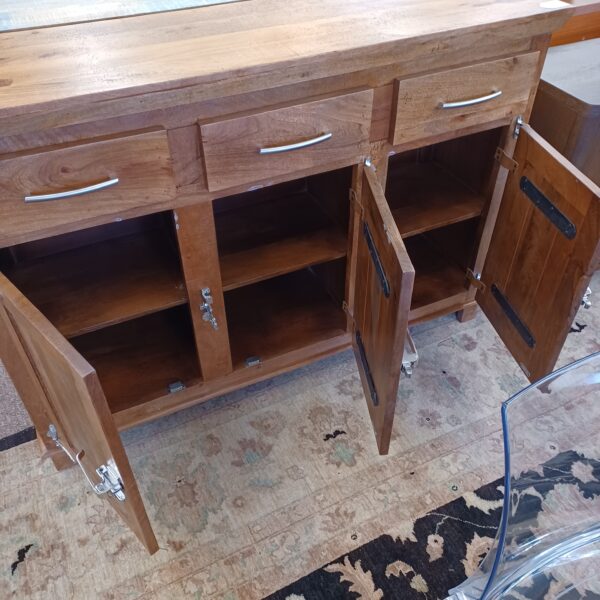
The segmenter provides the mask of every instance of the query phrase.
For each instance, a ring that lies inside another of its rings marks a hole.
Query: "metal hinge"
[[[417,365],[419,357],[415,344],[409,331],[407,331],[404,344],[404,348],[402,362],[402,370],[406,377],[410,378],[412,376],[413,368]]]
[[[592,291],[590,287],[587,287],[586,291],[582,299],[581,304],[585,309],[589,309],[592,305],[591,300]]]
[[[518,167],[518,163],[512,158],[501,148],[497,147],[495,154],[495,159],[501,166],[505,168],[511,172],[514,172]]]
[[[203,288],[201,291],[201,295],[204,302],[200,304],[200,308],[203,314],[202,317],[203,320],[210,323],[214,330],[218,330],[218,323],[212,309],[213,300],[210,288]]]
[[[111,458],[105,463],[96,468],[96,472],[100,479],[100,483],[94,483],[87,473],[81,461],[84,454],[83,449],[74,455],[71,452],[62,442],[58,436],[56,428],[54,424],[50,424],[47,434],[48,437],[53,440],[57,447],[63,450],[73,463],[77,464],[81,469],[92,490],[98,495],[102,495],[108,493],[120,501],[124,501],[126,498],[120,474],[114,460]]]
[[[469,267],[466,272],[466,277],[471,285],[482,291],[486,289],[486,285],[481,281],[481,274],[473,272]]]
[[[519,137],[521,130],[522,127],[525,123],[522,117],[522,116],[519,115],[516,120],[513,132],[513,136],[516,140]]]

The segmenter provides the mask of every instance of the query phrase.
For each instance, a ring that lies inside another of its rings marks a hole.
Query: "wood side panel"
[[[158,551],[158,545],[148,518],[131,468],[95,371],[53,327],[4,276],[0,275],[0,300],[29,358],[56,418],[55,424],[59,437],[74,455],[82,451],[81,463],[93,481],[97,481],[96,468],[113,459],[119,471],[126,497],[122,502],[107,493],[105,497],[150,553]]]
[[[381,187],[372,168],[367,166],[363,171],[361,199],[362,211],[357,252],[353,345],[380,454],[388,453],[394,415],[406,332],[415,272],[389,209]]]
[[[537,84],[535,76],[540,54],[536,52],[413,78],[398,80],[396,92],[397,104],[392,129],[392,143],[396,145],[415,140],[425,140],[450,131],[456,131],[467,127],[500,119],[510,120],[512,116],[522,113],[526,107],[533,86]],[[500,91],[501,95],[488,101],[469,106],[443,109],[441,105],[445,102],[460,102],[488,95]]]
[[[600,9],[595,12],[588,14],[575,15],[561,28],[553,33],[551,41],[551,46],[555,46],[573,43],[584,40],[600,37]]]
[[[519,166],[509,177],[482,276],[486,289],[477,293],[477,300],[511,352],[532,381],[552,371],[592,273],[600,266],[600,188],[578,171],[528,126],[524,126],[518,141],[514,157]],[[524,176],[575,226],[576,234],[571,240],[560,232],[520,188]],[[493,284],[498,288],[534,339],[534,346],[530,347],[490,289]]]
[[[51,422],[56,422],[56,418],[27,356],[0,299],[0,357],[38,433],[38,437],[45,453],[51,458],[55,466],[59,470],[71,467],[73,464],[63,452],[57,452],[53,442],[45,435]]]
[[[208,380],[225,375],[232,371],[232,364],[222,286],[212,204],[208,202],[178,209],[174,212],[177,235],[185,280],[188,292],[189,302],[201,371],[204,379]],[[203,288],[210,288],[213,300],[212,309],[218,324],[218,329],[214,330],[209,322],[203,320],[203,312],[200,307],[203,303],[202,292]]]
[[[79,223],[100,216],[113,215],[116,219],[126,211],[175,199],[175,188],[166,131],[148,133],[22,155],[0,161],[0,247],[7,245],[20,236],[28,236],[30,240],[44,237],[45,231],[61,225],[76,229]],[[70,198],[39,202],[24,202],[25,196],[64,192],[115,179],[119,182],[106,189]]]
[[[200,126],[204,158],[209,190],[214,191],[279,175],[318,165],[345,162],[351,164],[367,154],[373,103],[373,90],[366,90],[355,93],[204,125]],[[302,142],[325,134],[331,134],[330,138],[314,146],[275,154],[261,155],[258,150]]]

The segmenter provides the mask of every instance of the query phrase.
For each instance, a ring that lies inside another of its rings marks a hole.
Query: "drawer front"
[[[175,187],[166,131],[158,131],[57,149],[0,160],[0,246],[44,237],[54,232],[67,231],[73,226],[105,216],[119,217],[128,211],[175,199]]]
[[[368,153],[369,138],[373,99],[373,90],[366,90],[341,96],[213,123],[200,126],[208,188],[213,191],[272,178],[322,165],[333,164],[340,166],[344,163],[350,164]]]
[[[392,127],[391,142],[395,145],[430,138],[460,129],[498,120],[508,120],[526,109],[529,98],[536,83],[539,51],[527,54],[403,80],[396,80],[396,112]]]

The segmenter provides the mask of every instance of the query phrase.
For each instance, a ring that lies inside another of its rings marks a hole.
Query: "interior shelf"
[[[478,219],[471,220],[412,237],[405,242],[407,250],[415,269],[415,277],[411,307],[411,313],[418,310],[421,317],[427,314],[427,307],[432,307],[434,313],[437,309],[435,305],[440,302],[466,293],[466,270],[472,258],[472,252],[478,223]]]
[[[391,207],[395,221],[403,238],[407,238],[437,228],[480,216],[484,206],[484,197],[472,190],[440,165],[434,162],[400,162],[389,169],[386,195]]]
[[[228,291],[310,266],[344,257],[347,252],[347,189],[343,184],[325,199],[320,196],[320,189],[304,179],[215,201],[215,221],[219,250],[221,274],[224,290]]]
[[[112,412],[117,412],[167,394],[169,384],[180,381],[187,386],[200,382],[200,373],[193,335],[193,330],[187,306],[159,312],[74,338],[71,343],[91,364],[97,372]]]
[[[6,275],[58,329],[65,337],[72,337],[188,302],[187,295],[175,249],[160,230],[143,230],[134,234],[110,239],[21,262],[6,270]]]
[[[257,357],[262,361],[308,345],[342,335],[346,332],[346,317],[340,302],[332,298],[313,270],[306,269],[227,292],[225,300],[233,363],[235,368],[245,368],[247,358]],[[340,266],[344,268],[344,260]]]

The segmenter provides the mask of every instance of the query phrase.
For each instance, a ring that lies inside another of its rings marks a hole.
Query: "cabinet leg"
[[[462,323],[468,321],[472,319],[476,316],[478,309],[477,302],[473,301],[464,306],[462,310],[456,312],[456,317],[458,321]]]

